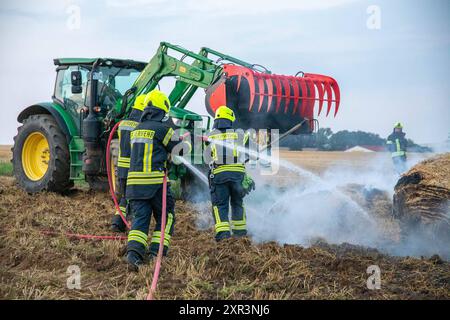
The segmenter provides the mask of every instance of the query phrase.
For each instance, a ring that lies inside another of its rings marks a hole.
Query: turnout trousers
[[[118,192],[116,192],[116,197],[117,197],[120,209],[124,216],[128,221],[132,217],[127,217],[127,211],[128,203],[125,196],[126,192],[126,179],[122,178],[118,178]],[[123,232],[126,230],[126,226],[121,217],[118,211],[116,210],[112,220],[112,227],[114,231],[118,231]]]
[[[152,214],[156,222],[152,235],[149,248],[149,254],[154,256],[158,253],[161,236],[162,208],[162,197],[163,187],[161,185],[152,198],[146,199],[136,199],[130,200],[130,205],[133,216],[133,220],[131,229],[128,235],[128,240],[127,251],[135,251],[143,260],[147,252],[148,236]],[[167,187],[166,214],[166,221],[164,241],[164,249],[163,254],[166,256],[174,229],[175,219],[174,208],[175,202],[169,187]]]
[[[399,175],[405,172],[407,168],[406,165],[406,156],[404,155],[402,156],[398,156],[392,157],[392,159],[394,166],[395,170]]]
[[[232,234],[236,236],[245,236],[247,233],[245,207],[244,209],[242,186],[240,181],[227,181],[222,183],[211,183],[211,198],[213,215],[215,223],[215,237],[217,241],[222,239],[231,237]],[[229,210],[231,204],[231,222],[229,219]]]

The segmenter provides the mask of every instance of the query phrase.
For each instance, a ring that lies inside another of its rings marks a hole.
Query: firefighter
[[[394,126],[393,133],[391,133],[387,139],[387,144],[388,148],[391,153],[393,163],[395,169],[398,174],[401,174],[406,171],[406,162],[407,158],[406,154],[407,146],[407,141],[405,138],[405,134],[403,131],[403,127],[401,123],[397,122]]]
[[[157,256],[161,235],[163,180],[165,174],[168,157],[173,149],[179,142],[178,136],[170,126],[164,123],[170,108],[170,102],[166,95],[158,90],[153,90],[146,96],[145,103],[146,107],[143,112],[140,123],[131,133],[131,152],[130,167],[127,179],[126,196],[129,201],[133,216],[132,226],[128,235],[127,254],[127,260],[132,269],[136,270],[147,260]],[[168,186],[166,201],[166,220],[163,255],[166,255],[169,247],[175,224],[174,199]],[[156,221],[149,248],[147,249],[149,227],[152,213]]]
[[[131,131],[135,129],[139,122],[144,108],[144,102],[146,95],[144,94],[137,97],[130,113],[129,117],[121,122],[118,128],[119,146],[118,162],[117,164],[118,168],[117,172],[118,180],[118,189],[116,193],[120,209],[125,218],[127,215],[127,202],[125,194],[126,190],[126,181],[130,164],[130,152],[131,154],[130,137]],[[123,232],[126,230],[126,226],[118,211],[116,211],[112,221],[112,231],[117,232]]]
[[[208,140],[211,153],[210,170],[210,189],[213,215],[215,223],[215,239],[218,241],[233,236],[245,236],[247,233],[246,220],[246,216],[243,199],[245,195],[254,189],[255,185],[252,179],[246,174],[245,161],[241,156],[243,153],[238,150],[238,145],[247,146],[249,134],[245,134],[243,137],[232,129],[235,118],[234,112],[229,108],[225,106],[221,106],[216,111],[213,129],[208,136]],[[229,219],[229,209],[231,203],[232,218],[230,223]]]

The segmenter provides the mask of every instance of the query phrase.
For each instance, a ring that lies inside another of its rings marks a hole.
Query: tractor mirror
[[[72,86],[81,86],[82,84],[82,76],[81,71],[72,71],[71,74],[71,82]]]
[[[72,86],[71,90],[72,94],[78,94],[82,93],[82,76],[81,71],[72,71],[71,74],[71,82]]]

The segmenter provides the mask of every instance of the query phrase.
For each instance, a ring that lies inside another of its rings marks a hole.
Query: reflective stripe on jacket
[[[128,171],[130,164],[130,156],[131,152],[130,137],[131,131],[135,129],[139,123],[142,112],[136,109],[132,109],[129,118],[122,120],[118,128],[119,145],[118,162],[118,178],[123,179],[127,178]]]
[[[131,151],[130,166],[128,174],[126,195],[127,199],[147,199],[152,198],[155,193],[162,185],[167,163],[168,156],[174,147],[179,143],[179,139],[172,128],[158,119],[162,119],[157,113],[155,117],[152,113],[146,114],[144,110],[141,122],[130,134]]]
[[[387,145],[392,157],[406,156],[407,143],[407,141],[405,138],[405,133],[401,132],[393,132],[387,139]]]
[[[238,180],[242,179],[246,171],[244,163],[247,155],[238,148],[248,146],[249,137],[248,133],[243,135],[231,129],[215,129],[208,134],[211,151],[211,159],[213,163],[212,173],[215,175],[214,181],[219,183],[232,180]]]

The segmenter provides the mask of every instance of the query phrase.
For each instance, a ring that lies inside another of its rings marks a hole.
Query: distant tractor
[[[117,154],[117,141],[113,141],[110,155],[106,154],[107,139],[113,126],[128,115],[136,97],[157,87],[163,77],[176,77],[175,85],[169,96],[172,105],[169,122],[172,127],[193,132],[195,124],[202,124],[201,130],[209,130],[210,118],[184,109],[199,87],[206,90],[206,109],[211,116],[220,105],[227,105],[234,110],[237,118],[237,127],[244,129],[279,129],[282,134],[298,124],[303,123],[295,133],[311,133],[314,129],[314,105],[318,100],[320,113],[323,103],[327,102],[327,116],[334,102],[336,116],[340,100],[339,87],[334,79],[322,75],[302,73],[298,76],[275,75],[261,66],[248,63],[207,48],[202,48],[198,54],[168,43],[163,42],[149,63],[127,60],[103,58],[90,59],[82,58],[63,58],[54,60],[57,73],[52,102],[37,103],[24,109],[18,116],[18,120],[22,125],[14,139],[13,158],[14,174],[19,185],[28,192],[32,193],[44,190],[62,192],[71,188],[75,180],[86,180],[92,188],[101,189],[107,187],[106,156],[114,161]],[[180,179],[186,192],[193,178],[183,164],[171,166],[169,176],[172,181]],[[191,156],[201,158],[201,150],[194,150]],[[182,57],[178,58],[168,54],[169,50]]]

